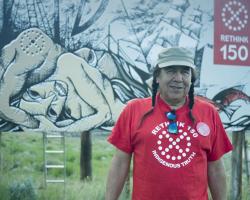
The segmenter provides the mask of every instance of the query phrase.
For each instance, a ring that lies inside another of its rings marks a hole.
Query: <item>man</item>
[[[132,200],[208,200],[208,185],[214,200],[226,200],[226,178],[224,168],[221,157],[226,153],[232,150],[232,146],[226,134],[216,109],[211,105],[194,96],[195,67],[192,54],[187,49],[174,47],[175,48],[165,49],[159,54],[156,66],[153,75],[152,94],[152,98],[139,99],[131,100],[122,112],[108,140],[111,143],[117,147],[117,151],[113,158],[107,182],[106,200],[116,200],[119,196],[127,176],[132,155],[133,155],[133,189]]]

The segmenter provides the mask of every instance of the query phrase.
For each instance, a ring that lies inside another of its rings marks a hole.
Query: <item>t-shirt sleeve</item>
[[[219,115],[217,111],[214,111],[214,124],[215,122],[214,131],[214,136],[212,140],[212,148],[208,155],[208,161],[214,161],[218,160],[222,156],[233,149],[233,147],[230,141],[224,128],[221,120]]]
[[[119,149],[127,153],[132,153],[133,151],[131,143],[132,124],[131,121],[133,120],[132,117],[132,108],[131,103],[128,103],[121,113],[109,137],[108,136],[108,141]]]

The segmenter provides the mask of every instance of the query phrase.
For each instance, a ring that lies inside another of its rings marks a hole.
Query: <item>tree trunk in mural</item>
[[[14,2],[14,0],[3,0],[5,1],[1,1],[0,6],[2,6],[2,13],[2,28],[0,34],[0,49],[2,49],[2,47],[8,43],[14,38],[14,34],[12,28],[12,20],[11,22],[12,9]]]
[[[91,163],[92,155],[92,148],[91,135],[89,131],[87,131],[81,133],[81,146],[80,163],[80,179],[83,180],[91,180],[92,176],[92,167]]]
[[[60,19],[59,12],[60,14],[59,9],[59,0],[54,0],[54,42],[60,44]]]

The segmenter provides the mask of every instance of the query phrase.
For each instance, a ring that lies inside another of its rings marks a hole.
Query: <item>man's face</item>
[[[161,96],[165,101],[171,105],[173,105],[185,102],[185,98],[189,91],[191,83],[191,75],[192,77],[191,69],[190,67],[176,66],[170,66],[161,69],[158,78],[157,76],[157,81],[159,84],[159,88]]]

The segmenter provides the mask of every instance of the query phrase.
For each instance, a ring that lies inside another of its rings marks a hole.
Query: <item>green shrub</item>
[[[66,159],[68,163],[69,162],[74,162],[76,160],[76,156],[74,152],[69,152]]]
[[[9,194],[8,185],[6,184],[8,181],[8,179],[1,174],[1,171],[0,173],[0,178],[1,176],[0,181],[0,200],[8,200],[10,195]]]
[[[33,186],[33,182],[32,179],[29,178],[25,180],[21,182],[22,181],[15,181],[9,186],[10,200],[35,200],[37,199],[37,195],[35,190]]]
[[[67,177],[71,176],[74,172],[75,168],[74,164],[72,163],[67,163],[66,168],[66,173]]]

